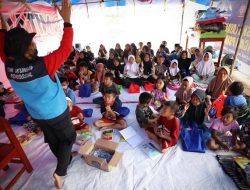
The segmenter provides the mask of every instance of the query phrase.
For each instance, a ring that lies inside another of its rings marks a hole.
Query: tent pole
[[[182,0],[182,17],[181,24],[180,37],[180,45],[182,40],[183,26],[184,18],[185,4],[185,0]]]
[[[135,14],[135,0],[133,0],[134,10],[134,16]]]
[[[164,0],[164,13],[166,10],[167,0]]]
[[[239,39],[238,39],[236,48],[233,61],[230,72],[230,76],[232,75],[236,60],[238,53],[240,43],[242,36],[245,26],[245,25],[247,18],[249,10],[250,2],[249,0],[248,2],[247,8],[246,10],[243,21],[239,37]]]
[[[89,17],[89,13],[88,4],[87,0],[85,0],[85,2],[87,13],[88,19]]]

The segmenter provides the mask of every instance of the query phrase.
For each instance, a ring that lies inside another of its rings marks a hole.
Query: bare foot
[[[166,153],[168,149],[166,148],[167,149],[162,149],[162,153]]]
[[[58,175],[55,173],[54,173],[53,177],[55,181],[54,182],[55,187],[58,189],[62,189],[62,185],[63,187],[62,182],[62,177]]]

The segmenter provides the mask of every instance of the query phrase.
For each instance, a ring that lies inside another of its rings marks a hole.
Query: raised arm
[[[46,66],[48,72],[50,76],[54,79],[54,76],[56,72],[69,56],[72,50],[73,36],[73,29],[71,23],[70,25],[71,9],[71,5],[70,1],[66,0],[63,0],[62,3],[62,8],[60,9],[57,7],[59,13],[63,19],[64,21],[64,31],[62,39],[60,45],[60,47],[56,50],[48,55],[44,57],[44,62]]]
[[[0,36],[0,57],[1,59],[5,64],[6,58],[4,51],[4,42],[5,34],[7,30],[7,26],[6,23],[3,18],[2,14],[0,14],[1,25]],[[0,2],[0,9],[2,5]]]

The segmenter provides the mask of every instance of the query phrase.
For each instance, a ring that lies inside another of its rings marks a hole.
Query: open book
[[[127,128],[120,131],[120,133],[123,137],[128,143],[132,148],[134,148],[141,144],[143,141],[142,137],[138,134],[137,133],[130,125],[128,128],[127,126]]]

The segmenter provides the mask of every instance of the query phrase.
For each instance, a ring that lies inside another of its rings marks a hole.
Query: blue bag
[[[130,113],[130,109],[126,107],[121,107],[118,112],[119,113],[121,117],[125,117]]]
[[[82,84],[84,85],[80,85],[79,88],[79,97],[90,97],[91,93],[91,84]]]
[[[27,116],[30,116],[28,112],[26,110],[22,110],[13,117],[9,119],[10,124],[19,125],[23,125],[23,124],[28,122],[27,118],[29,117]]]
[[[213,107],[212,107],[209,112],[210,119],[211,118],[215,118],[217,113],[217,109]]]
[[[93,109],[89,108],[90,109],[83,109],[83,113],[85,117],[92,117]]]
[[[183,128],[181,129],[182,145],[184,151],[193,152],[205,153],[205,147],[204,142],[202,138],[203,138],[203,133],[202,129],[198,129],[197,123],[196,125],[195,123],[191,125],[193,127],[189,128]]]

